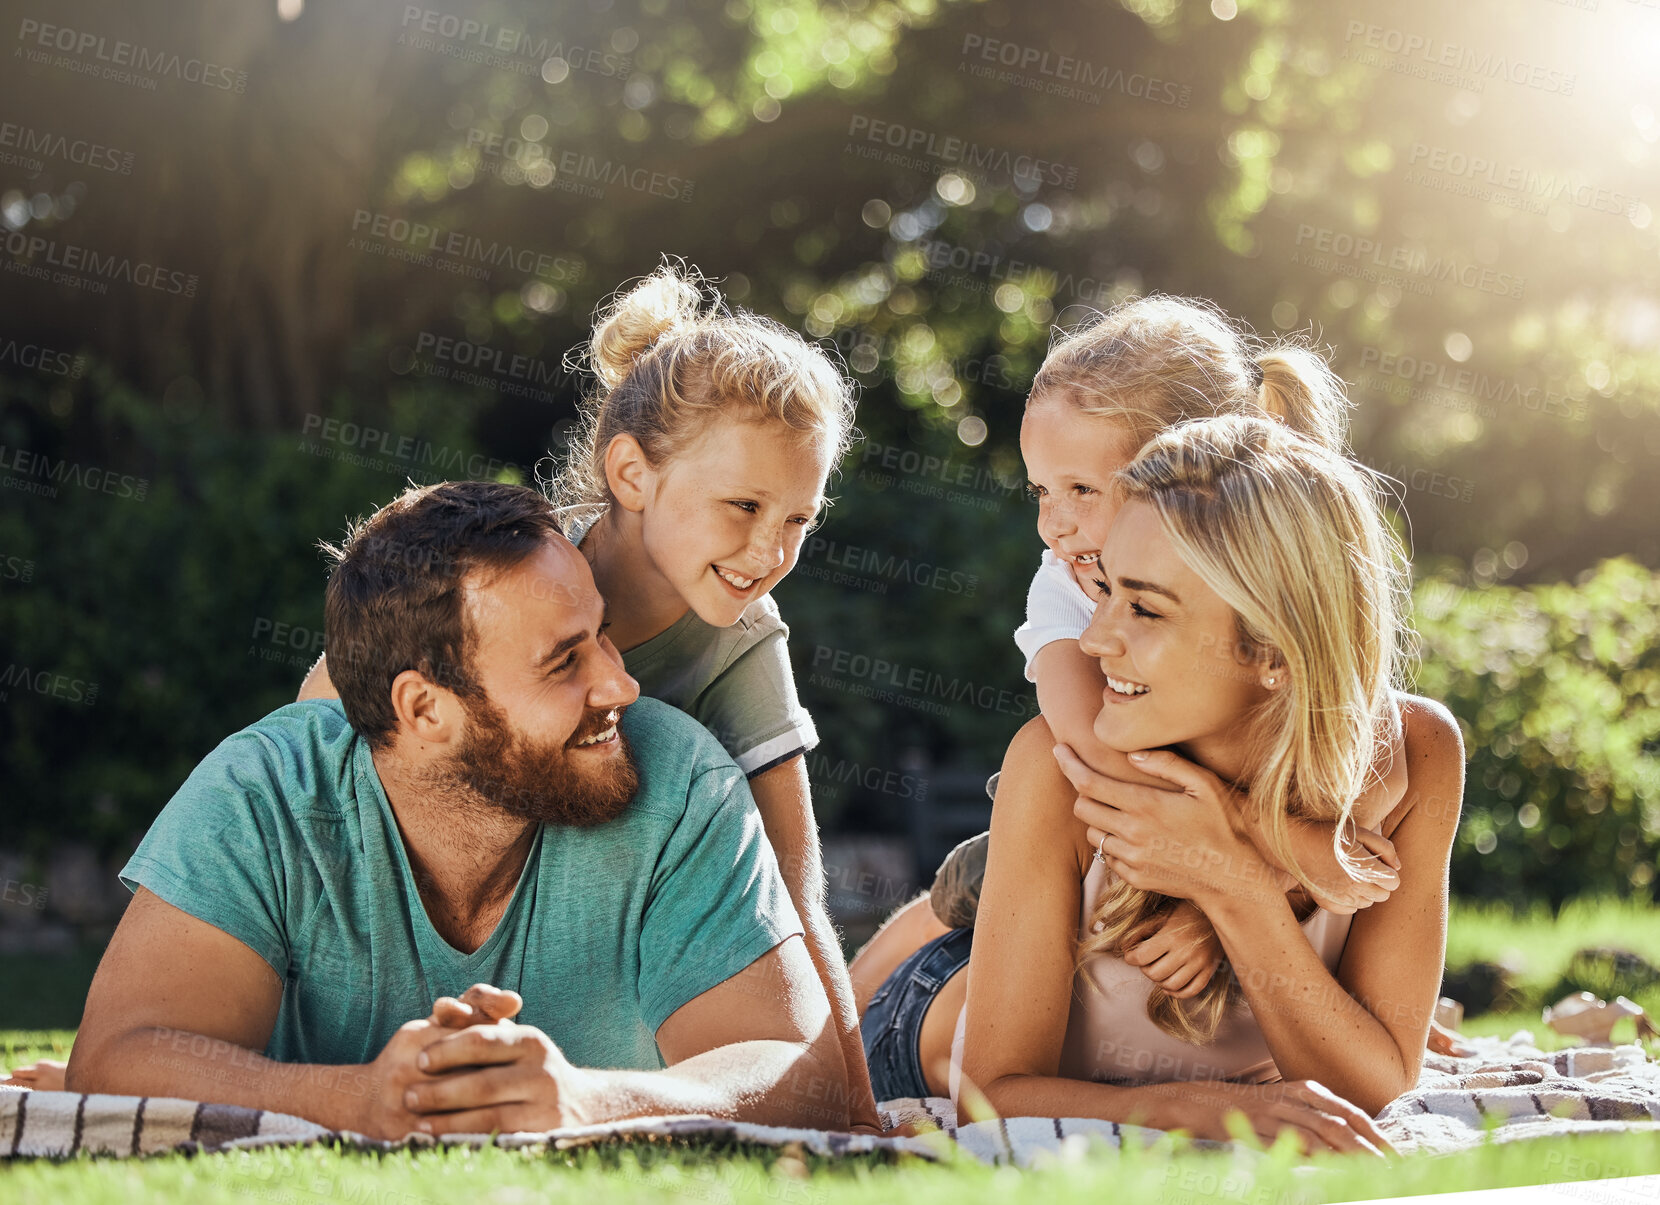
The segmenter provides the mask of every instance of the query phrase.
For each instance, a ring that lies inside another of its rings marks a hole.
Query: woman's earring
[[[1271,675],[1266,680],[1266,686],[1270,688],[1274,688],[1277,682],[1277,677]]]

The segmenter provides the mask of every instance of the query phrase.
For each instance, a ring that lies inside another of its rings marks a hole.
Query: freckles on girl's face
[[[824,489],[830,468],[831,440],[775,422],[753,422],[722,416],[661,471],[645,523],[645,547],[660,571],[697,615],[717,628],[734,625],[749,605],[765,595],[796,565],[802,543],[824,503]]]

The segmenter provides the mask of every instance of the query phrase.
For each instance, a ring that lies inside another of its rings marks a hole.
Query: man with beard
[[[741,770],[693,719],[640,693],[604,632],[604,607],[583,557],[562,537],[546,499],[522,487],[472,481],[411,490],[354,529],[339,549],[326,593],[326,647],[340,699],[292,703],[223,742],[174,795],[121,874],[135,895],[97,971],[67,1073],[69,1089],[253,1105],[373,1136],[531,1130],[649,1115],[708,1114],[769,1123],[846,1128],[845,1078],[827,1003]]]

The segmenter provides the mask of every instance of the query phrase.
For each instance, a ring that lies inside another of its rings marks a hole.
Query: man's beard
[[[510,728],[504,715],[486,696],[466,702],[469,726],[444,776],[481,802],[528,821],[589,828],[619,817],[637,792],[639,774],[620,726],[616,738],[620,748],[604,759],[572,750],[569,745],[609,728],[607,717],[620,709],[587,712],[567,744],[535,743]]]

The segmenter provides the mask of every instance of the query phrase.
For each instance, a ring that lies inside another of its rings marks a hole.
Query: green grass
[[[1554,919],[1543,905],[1519,915],[1502,906],[1455,902],[1448,922],[1447,965],[1456,968],[1479,960],[1503,964],[1515,968],[1519,985],[1545,994],[1555,985],[1578,949],[1603,946],[1624,947],[1660,966],[1660,908],[1639,901],[1599,899],[1569,902]]]
[[[379,1156],[324,1147],[143,1160],[31,1161],[0,1168],[0,1197],[13,1202],[159,1203],[264,1201],[377,1203],[581,1201],[609,1205],[670,1199],[725,1204],[789,1202],[818,1205],[903,1201],[924,1205],[995,1201],[1048,1205],[1059,1198],[1179,1203],[1246,1201],[1262,1205],[1304,1205],[1433,1192],[1660,1173],[1660,1151],[1650,1135],[1632,1134],[1495,1145],[1448,1157],[1396,1159],[1386,1165],[1353,1157],[1322,1156],[1306,1164],[1286,1147],[1259,1159],[1187,1149],[1177,1140],[1163,1140],[1148,1150],[1081,1149],[1027,1174],[985,1167],[966,1158],[936,1166],[912,1159],[827,1161],[772,1151],[711,1151],[688,1148],[610,1148],[574,1153],[449,1150]]]
[[[1030,1173],[988,1168],[967,1159],[940,1166],[909,1159],[825,1161],[766,1150],[708,1150],[680,1147],[612,1148],[574,1153],[449,1150],[379,1156],[325,1147],[149,1160],[0,1163],[0,1198],[8,1202],[280,1202],[290,1205],[480,1201],[498,1205],[569,1200],[609,1205],[670,1199],[726,1205],[787,1202],[815,1205],[900,1201],[922,1205],[996,1201],[1048,1205],[1057,1199],[1090,1198],[1185,1205],[1224,1200],[1262,1205],[1295,1205],[1660,1173],[1660,1146],[1651,1134],[1625,1134],[1492,1145],[1454,1156],[1397,1158],[1384,1167],[1362,1159],[1325,1156],[1304,1162],[1285,1147],[1260,1158],[1195,1151],[1170,1138],[1145,1151],[1079,1150]],[[1463,1032],[1504,1036],[1525,1028],[1545,1050],[1571,1044],[1541,1025],[1537,1007],[1558,997],[1573,953],[1588,946],[1620,946],[1660,964],[1660,911],[1628,904],[1599,902],[1571,905],[1556,919],[1542,912],[1521,916],[1477,905],[1454,904],[1447,959],[1454,968],[1478,959],[1509,965],[1525,1010],[1468,1017]],[[0,1029],[0,1064],[10,1066],[44,1056],[66,1057],[73,1029]],[[1660,993],[1652,985],[1633,996],[1653,1013],[1660,1013]],[[78,966],[64,981],[89,970]]]
[[[1540,1020],[1541,1009],[1575,990],[1590,990],[1608,1001],[1624,993],[1660,1022],[1660,980],[1644,984],[1617,981],[1581,967],[1579,974],[1569,974],[1575,953],[1585,948],[1610,947],[1626,949],[1660,967],[1660,909],[1636,901],[1600,900],[1570,901],[1555,918],[1542,906],[1521,915],[1501,906],[1454,902],[1449,922],[1446,965],[1455,969],[1479,960],[1507,966],[1518,997],[1515,1008],[1508,1012],[1467,1015],[1461,1030],[1472,1035],[1507,1036],[1522,1028],[1531,1032],[1540,1048],[1549,1050],[1573,1043],[1548,1029]],[[1636,1024],[1628,1019],[1617,1024],[1613,1034],[1615,1041],[1633,1041]]]

